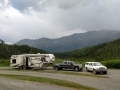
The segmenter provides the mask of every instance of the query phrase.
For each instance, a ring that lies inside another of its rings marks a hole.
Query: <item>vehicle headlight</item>
[[[104,68],[107,69],[107,67]]]

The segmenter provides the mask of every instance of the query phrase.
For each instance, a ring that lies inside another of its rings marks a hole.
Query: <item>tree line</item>
[[[88,47],[78,50],[76,50],[68,52],[59,53],[55,53],[55,56],[59,58],[66,59],[80,60],[93,59],[96,61],[112,60],[116,59],[120,59],[120,39],[117,39],[117,40],[110,42],[104,43],[90,47]]]
[[[31,47],[27,45],[19,45],[15,44],[11,45],[5,44],[3,40],[0,39],[0,59],[7,59],[11,57],[11,55],[25,54],[30,54],[43,53],[49,53],[43,50]]]

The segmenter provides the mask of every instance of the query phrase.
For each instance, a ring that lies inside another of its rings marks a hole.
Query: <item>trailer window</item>
[[[16,59],[12,59],[12,63],[16,63]]]

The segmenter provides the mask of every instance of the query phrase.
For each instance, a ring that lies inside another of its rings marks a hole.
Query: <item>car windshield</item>
[[[71,63],[74,64],[76,63],[72,61]]]
[[[102,64],[98,62],[99,63],[93,63],[94,66],[102,66]]]
[[[73,63],[75,62],[72,61],[68,62],[68,64],[75,64]]]

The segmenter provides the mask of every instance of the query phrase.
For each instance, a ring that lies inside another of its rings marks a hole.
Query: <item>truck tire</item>
[[[84,69],[82,68],[80,69],[78,70],[81,71]]]
[[[62,70],[62,68],[58,69],[61,70]]]
[[[79,68],[77,67],[74,68],[75,71],[79,71]]]
[[[97,73],[95,69],[93,69],[93,74],[97,74]]]
[[[88,68],[86,66],[86,71],[89,72]]]
[[[103,74],[107,74],[107,70],[106,72],[103,72]]]
[[[54,69],[56,70],[59,70],[59,67],[57,66],[56,65]]]

